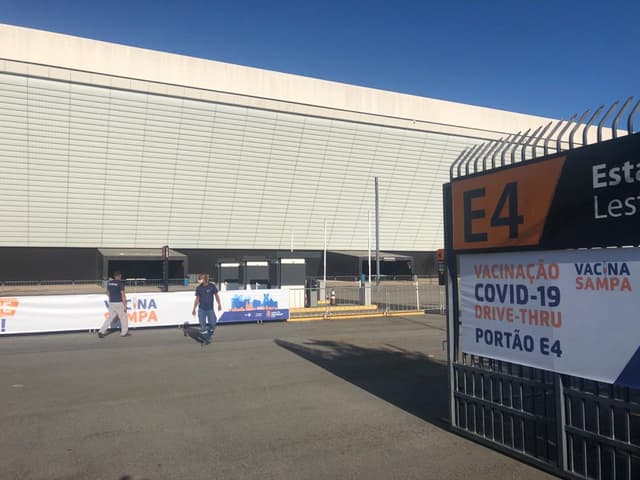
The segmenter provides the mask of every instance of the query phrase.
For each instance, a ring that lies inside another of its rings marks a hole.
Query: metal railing
[[[106,280],[41,280],[39,281],[0,281],[0,296],[17,295],[22,296],[45,295],[80,294],[101,293],[105,292]],[[134,278],[132,279],[125,279],[126,286],[126,290],[132,293],[154,292],[163,289],[164,281],[160,279]],[[174,278],[169,280],[169,291],[180,291],[191,287],[185,284],[185,278]]]
[[[487,445],[516,454],[529,462],[562,474],[567,478],[604,480],[634,480],[640,478],[640,390],[607,384],[468,354],[462,354],[461,362],[453,364],[454,414],[454,425],[456,429]]]
[[[438,282],[438,278],[437,275],[380,275],[380,282],[410,281],[412,282],[417,279],[421,282]],[[360,283],[361,279],[360,275],[327,275],[327,281],[343,281]],[[308,277],[309,280],[322,280],[324,277],[317,277]]]
[[[297,310],[305,307],[306,311],[296,312],[296,316],[309,316],[322,315],[328,318],[338,314],[343,315],[369,313],[377,313],[384,314],[405,311],[422,311],[426,313],[441,314],[445,313],[445,289],[434,281],[421,279],[417,282],[401,281],[389,281],[368,287],[370,292],[368,302],[362,287],[353,282],[337,281],[328,281],[325,288],[311,288],[291,289],[291,307]],[[59,281],[14,281],[0,282],[0,296],[26,296],[49,295],[96,294],[105,293],[105,280],[93,280],[77,281],[61,280]],[[125,280],[127,293],[145,293],[162,291],[164,286],[163,279],[130,278]],[[194,289],[194,282],[190,281],[185,284],[185,278],[169,279],[169,291],[180,291]]]
[[[299,298],[301,304],[292,304],[293,309],[305,307],[307,311],[296,312],[297,316],[306,315],[312,316],[321,314],[328,318],[335,315],[342,315],[368,313],[377,313],[384,314],[396,312],[419,311],[428,313],[443,314],[445,307],[445,297],[444,286],[408,283],[403,285],[394,285],[384,284],[365,287],[346,285],[329,285],[324,289],[318,288],[292,289],[292,299]],[[366,289],[370,291],[367,295]]]

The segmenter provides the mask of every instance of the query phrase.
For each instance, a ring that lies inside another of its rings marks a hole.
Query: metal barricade
[[[328,318],[338,315],[387,314],[406,312],[421,312],[441,314],[445,311],[445,301],[444,287],[431,283],[424,284],[406,281],[398,282],[387,282],[366,287],[371,290],[367,302],[367,296],[363,290],[365,287],[355,286],[353,282],[330,281],[324,289],[314,288],[304,288],[304,309],[296,308],[294,316],[314,316],[321,315]],[[296,293],[292,297],[301,297]]]

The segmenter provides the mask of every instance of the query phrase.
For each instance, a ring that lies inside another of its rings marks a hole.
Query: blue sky
[[[500,0],[380,1],[376,0],[250,1],[49,0],[0,0],[0,22],[8,23],[159,50],[447,100],[560,118],[628,95],[640,96],[640,1],[620,1]]]

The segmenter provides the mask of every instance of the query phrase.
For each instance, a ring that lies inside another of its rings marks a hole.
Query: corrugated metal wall
[[[157,247],[165,243],[177,248],[289,248],[292,236],[296,249],[321,249],[323,245],[323,220],[327,218],[329,243],[331,249],[365,249],[367,245],[367,209],[373,210],[373,176],[380,176],[381,210],[381,247],[386,250],[432,250],[442,246],[441,184],[447,179],[448,167],[462,149],[476,141],[467,138],[389,128],[175,98],[0,73],[0,246],[119,247]]]

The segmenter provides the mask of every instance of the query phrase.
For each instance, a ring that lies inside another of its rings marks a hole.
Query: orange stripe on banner
[[[0,299],[0,316],[10,317],[15,315],[19,305],[19,300],[16,298],[5,297]]]

